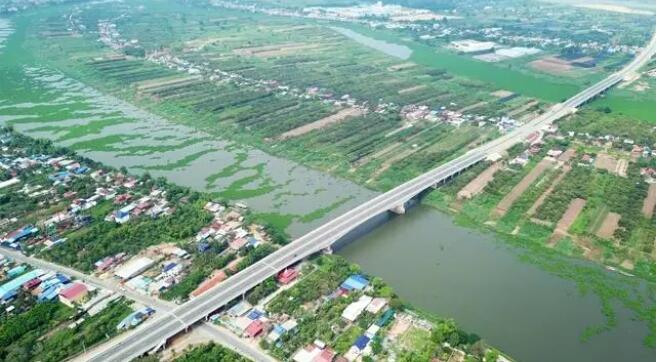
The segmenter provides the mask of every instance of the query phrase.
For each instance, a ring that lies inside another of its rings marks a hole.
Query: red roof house
[[[75,304],[81,303],[85,301],[88,295],[88,288],[83,283],[75,282],[62,289],[59,293],[59,298],[61,302],[70,307],[74,307]]]
[[[284,284],[288,284],[297,278],[298,274],[298,270],[291,268],[287,268],[280,272],[277,277],[279,283]]]
[[[332,362],[336,354],[333,350],[329,348],[325,348],[320,354],[313,359],[313,362]]]
[[[249,324],[246,329],[245,332],[250,338],[253,338],[259,335],[263,332],[264,328],[264,323],[259,320],[255,320]]]
[[[204,281],[193,291],[190,294],[191,298],[196,297],[202,294],[213,287],[217,285],[223,281],[227,278],[227,276],[224,271],[218,271],[213,274],[213,276],[208,279]]]
[[[22,289],[27,291],[35,288],[39,285],[40,285],[42,281],[39,279],[37,277],[26,282],[21,286],[24,288]]]

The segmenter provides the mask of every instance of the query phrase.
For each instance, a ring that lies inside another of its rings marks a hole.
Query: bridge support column
[[[322,250],[323,254],[325,254],[329,255],[333,254],[333,250],[331,246],[330,246],[328,247],[327,247]]]
[[[404,203],[399,205],[395,206],[394,207],[390,209],[390,211],[396,214],[401,215],[405,214],[406,211]]]
[[[155,353],[159,352],[160,350],[164,350],[166,346],[167,341],[166,339],[162,341],[152,350],[154,354]]]

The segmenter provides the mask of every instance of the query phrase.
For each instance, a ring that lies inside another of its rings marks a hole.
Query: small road
[[[113,280],[106,280],[86,274],[74,269],[37,258],[27,256],[15,250],[0,247],[0,253],[15,260],[29,264],[40,269],[54,271],[68,275],[95,287],[109,290],[141,304],[153,308],[158,312],[143,324],[156,324],[163,314],[173,316],[171,312],[177,305],[154,297],[138,293],[123,287]],[[223,345],[257,362],[272,362],[277,361],[258,348],[249,344],[233,334],[209,322],[199,324],[196,328],[214,341]],[[115,337],[111,340],[71,359],[71,361],[87,361],[91,355],[100,353],[130,336],[130,331]]]
[[[451,177],[494,154],[501,152],[526,139],[528,135],[541,130],[555,121],[576,111],[578,107],[620,82],[637,70],[655,54],[655,36],[639,55],[620,71],[609,76],[565,101],[555,106],[535,119],[496,139],[468,152],[386,192],[354,208],[300,237],[198,297],[178,306],[167,314],[130,332],[130,338],[125,338],[99,353],[91,354],[89,361],[108,362],[125,362],[165,343],[168,339],[203,319],[232,300],[242,295],[266,279],[288,266],[310,255],[329,247],[343,236],[363,223],[380,214],[399,207],[423,191]]]

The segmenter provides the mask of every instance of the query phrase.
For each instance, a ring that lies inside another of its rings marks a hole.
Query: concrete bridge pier
[[[333,250],[332,246],[329,246],[325,248],[322,250],[323,255],[324,254],[329,255],[333,254]]]
[[[151,350],[153,352],[151,353],[156,353],[160,351],[165,349],[167,342],[166,338],[165,340],[161,341],[155,348]]]
[[[396,214],[401,215],[405,214],[406,210],[406,208],[404,204],[399,204],[401,205],[397,205],[390,209],[390,211]]]

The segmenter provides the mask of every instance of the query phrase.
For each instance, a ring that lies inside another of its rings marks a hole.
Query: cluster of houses
[[[201,229],[197,234],[195,238],[199,252],[204,252],[209,249],[211,242],[216,242],[222,244],[226,242],[230,250],[238,251],[248,246],[256,248],[269,240],[261,227],[256,225],[244,225],[244,216],[241,215],[239,206],[230,210],[218,203],[212,202],[208,202],[203,208],[212,213],[214,217],[211,224]]]
[[[62,232],[74,230],[89,224],[91,220],[88,211],[102,202],[111,201],[120,208],[107,216],[106,220],[123,223],[140,216],[148,216],[154,218],[172,213],[175,209],[168,206],[164,191],[154,189],[147,195],[141,195],[135,191],[138,181],[133,177],[126,176],[119,172],[106,172],[102,170],[93,171],[76,161],[63,157],[33,156],[26,161],[24,157],[17,157],[9,164],[5,156],[3,165],[15,170],[16,164],[21,169],[36,169],[41,172],[50,170],[51,172],[47,177],[51,183],[49,187],[42,185],[24,185],[18,192],[25,194],[31,198],[50,196],[48,202],[59,202],[65,200],[67,204],[65,209],[56,212],[39,221],[37,225],[24,225],[9,231],[0,237],[1,244],[20,250],[24,241],[30,249],[39,243],[47,249],[67,240],[56,236]],[[60,195],[57,191],[58,188],[67,187],[74,179],[81,177],[88,177],[97,185],[92,195],[80,195],[75,191],[67,191]],[[14,220],[0,220],[0,226],[7,226],[18,221],[16,217]],[[10,180],[18,180],[10,185],[20,182],[17,176]]]
[[[120,224],[126,223],[132,219],[138,218],[144,216],[155,218],[173,213],[175,208],[169,206],[166,197],[166,191],[155,189],[151,191],[149,195],[139,195],[135,193],[126,192],[117,195],[117,191],[114,189],[99,188],[96,192],[96,196],[102,197],[106,200],[113,200],[113,204],[121,207],[106,215],[105,221],[113,221]]]
[[[364,313],[369,313],[373,315],[379,315],[375,322],[370,324],[364,333],[358,336],[346,353],[341,356],[324,342],[320,340],[316,340],[312,343],[305,346],[296,351],[292,357],[295,362],[342,362],[358,360],[362,356],[368,356],[372,354],[371,342],[378,333],[381,328],[388,324],[395,314],[394,310],[387,307],[388,301],[384,298],[374,298],[363,293],[357,300],[349,304],[343,311],[341,315],[342,319],[347,323],[347,327],[356,323],[360,316]],[[354,292],[362,293],[366,291],[370,282],[361,275],[356,274],[350,276],[332,293],[326,297],[327,300],[342,297]]]
[[[241,300],[223,313],[214,315],[210,319],[213,321],[219,321],[234,333],[241,337],[253,339],[258,338],[263,338],[268,342],[272,344],[282,344],[281,339],[284,335],[295,332],[298,324],[296,320],[286,315],[282,316],[276,316],[273,320],[268,316],[264,308],[260,306],[252,306],[247,300]],[[298,271],[294,268],[289,268],[280,272],[276,278],[280,286],[289,285],[298,277]]]
[[[192,255],[184,249],[172,243],[165,243],[150,247],[131,258],[124,253],[107,256],[95,262],[96,274],[102,277],[110,277],[116,279],[125,287],[143,294],[157,296],[179,282],[185,277],[192,262]],[[244,217],[240,212],[247,206],[241,205],[229,208],[217,202],[209,202],[203,207],[206,211],[212,213],[214,217],[211,223],[201,229],[194,237],[191,242],[198,253],[209,252],[214,244],[225,244],[224,253],[235,253],[247,247],[255,248],[269,241],[268,236],[260,225],[244,225]],[[209,278],[204,281],[190,294],[190,298],[194,298],[227,279],[229,275],[236,271],[236,266],[240,257],[227,265],[225,270],[216,270]],[[286,274],[285,278],[288,282],[297,277]]]
[[[291,359],[297,362],[319,362],[352,361],[357,360],[359,356],[372,354],[370,343],[382,327],[386,325],[394,316],[394,310],[387,308],[388,301],[384,298],[374,298],[364,294],[360,298],[346,307],[342,314],[342,318],[350,325],[354,324],[363,313],[369,313],[380,316],[369,326],[366,331],[355,340],[353,345],[344,356],[340,356],[323,341],[317,340],[295,352]],[[247,300],[241,300],[226,311],[220,314],[213,315],[210,319],[220,323],[239,336],[250,339],[263,339],[272,345],[282,346],[283,342],[282,337],[288,334],[295,333],[298,325],[297,320],[287,315],[269,315],[262,306],[252,306]],[[370,282],[361,275],[351,275],[331,295],[325,296],[326,300],[337,298],[356,292],[364,293]],[[279,273],[276,278],[281,286],[291,283],[298,275],[296,269],[290,268]]]
[[[51,302],[59,302],[71,308],[75,308],[91,316],[98,314],[112,302],[120,297],[119,295],[103,289],[98,289],[82,282],[73,280],[68,276],[61,273],[50,272],[39,269],[30,269],[24,264],[18,265],[8,258],[0,256],[0,265],[5,281],[0,287],[0,302],[5,306],[5,310],[8,314],[14,310],[13,302],[21,293],[32,296],[38,303]],[[84,320],[79,320],[75,322],[80,323]]]
[[[409,104],[401,107],[400,114],[401,118],[410,124],[414,124],[419,121],[438,122],[446,123],[458,128],[465,123],[482,127],[490,124],[497,128],[501,133],[509,132],[518,126],[518,121],[509,117],[504,116],[500,117],[487,117],[482,115],[470,114],[465,114],[461,112],[448,109],[447,106],[438,106],[433,109],[426,105]],[[458,106],[454,103],[450,103],[449,107],[453,107]]]
[[[38,155],[24,156],[19,148],[11,150],[7,147],[3,147],[3,152],[7,152],[0,157],[0,167],[10,174],[12,178],[0,183],[0,190],[25,182],[15,193],[24,195],[28,198],[37,200],[41,204],[59,202],[63,198],[57,193],[57,188],[65,187],[74,179],[80,177],[86,177],[91,170],[77,161],[66,157],[52,157],[44,155]],[[55,237],[54,231],[65,229],[78,228],[88,223],[90,219],[79,212],[86,210],[95,204],[93,200],[75,198],[75,192],[67,192],[62,197],[72,200],[66,210],[57,212],[40,221],[37,225],[28,224],[16,227],[19,218],[13,217],[0,220],[0,227],[7,232],[0,235],[0,244],[20,250],[25,242],[30,247],[37,243],[42,243],[48,248],[66,240]],[[20,176],[27,171],[37,174],[43,174],[48,173],[47,180],[51,185],[30,182],[21,180]],[[48,232],[44,234],[39,233],[43,228]]]
[[[139,254],[130,258],[124,253],[104,257],[94,263],[96,274],[103,278],[113,278],[119,282],[125,287],[145,295],[157,295],[179,282],[185,275],[185,269],[190,263],[190,254],[183,249],[173,244],[169,243],[152,246]]]
[[[367,109],[366,102],[360,101],[348,94],[341,95],[337,95],[326,89],[314,86],[309,87],[302,89],[284,84],[278,80],[260,79],[252,79],[237,73],[225,71],[211,66],[208,62],[200,64],[194,62],[171,54],[165,50],[149,53],[146,57],[147,60],[196,77],[202,76],[211,81],[229,81],[241,87],[251,87],[268,92],[273,92],[282,96],[288,96],[303,99],[318,99],[327,104],[331,104],[337,107],[341,107],[345,106],[356,107],[364,111]],[[197,48],[193,50],[201,50]]]

